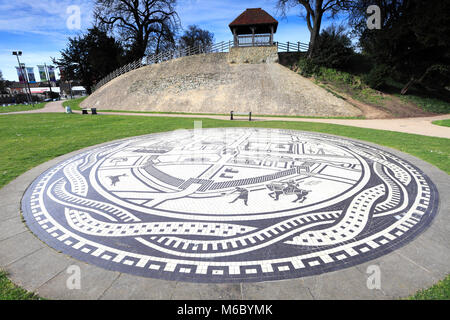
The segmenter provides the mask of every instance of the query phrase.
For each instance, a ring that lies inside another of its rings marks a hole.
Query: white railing
[[[271,38],[270,34],[263,34],[261,35],[254,35],[256,36],[248,35],[241,35],[237,36],[238,44],[239,47],[258,46],[269,46],[274,44],[272,43],[271,42]]]
[[[228,52],[233,45],[233,41],[224,41],[211,45],[182,48],[178,48],[146,56],[121,67],[115,70],[102,79],[92,88],[92,93],[107,83],[121,75],[147,65],[155,64],[174,59],[187,56],[207,53]],[[298,42],[290,42],[284,43],[274,42],[278,49],[278,52],[305,52],[309,50],[309,44]],[[264,35],[258,38],[258,42],[267,40]],[[253,44],[250,42],[249,46]]]

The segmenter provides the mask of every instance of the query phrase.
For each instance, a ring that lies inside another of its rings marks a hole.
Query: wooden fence
[[[309,51],[309,44],[307,44],[300,42],[289,42],[289,41],[286,43],[282,43],[276,42],[276,44],[278,48],[278,52],[305,52]]]

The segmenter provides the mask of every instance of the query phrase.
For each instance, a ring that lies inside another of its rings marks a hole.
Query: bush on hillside
[[[326,69],[346,70],[351,69],[351,65],[355,63],[357,64],[362,58],[358,58],[352,47],[352,44],[350,39],[346,33],[344,27],[333,25],[323,30],[318,38],[314,55],[311,59],[302,56],[298,62],[298,67],[300,74],[307,77],[318,76]]]
[[[343,26],[338,26],[333,25],[323,30],[318,38],[316,48],[312,59],[316,65],[343,70],[347,69],[352,58],[355,55],[350,38],[347,35]]]
[[[380,65],[376,65],[368,74],[364,75],[363,79],[366,84],[373,89],[377,90],[385,86],[386,82],[390,75],[390,73],[391,69],[386,65],[382,64]]]
[[[310,77],[319,73],[320,69],[320,67],[316,64],[315,64],[313,60],[303,57],[298,61],[298,70],[301,75],[306,77]]]

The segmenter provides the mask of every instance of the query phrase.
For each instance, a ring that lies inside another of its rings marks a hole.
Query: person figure
[[[235,203],[237,200],[242,199],[245,205],[248,206],[248,200],[249,192],[247,189],[239,187],[237,187],[235,191],[231,193],[231,194],[239,192],[239,195],[232,201],[229,203]]]
[[[121,174],[123,175],[111,176],[106,177],[109,178],[111,181],[111,186],[116,186],[116,183],[120,182],[120,178],[122,177],[126,177],[128,175],[126,174]]]
[[[297,183],[293,180],[292,179],[287,182],[287,184],[286,191],[291,192],[292,192],[296,189],[298,188],[298,183]]]

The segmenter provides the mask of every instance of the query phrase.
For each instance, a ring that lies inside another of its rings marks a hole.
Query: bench
[[[252,119],[252,112],[244,113],[240,112],[236,112],[232,111],[230,113],[230,120],[234,120],[234,117],[237,116],[248,116],[249,121],[253,120]]]
[[[92,116],[93,115],[97,115],[97,113],[96,108],[90,108]],[[90,109],[85,108],[87,109],[82,109],[82,113],[83,115],[88,114],[89,114],[88,111]]]

